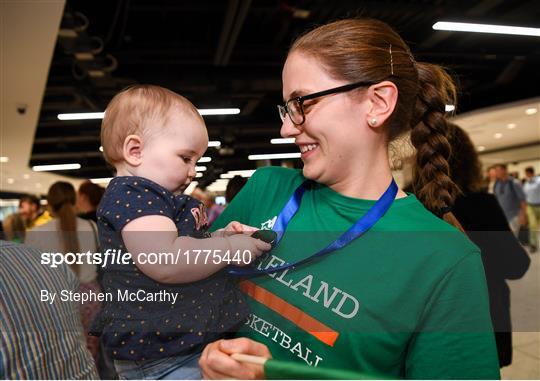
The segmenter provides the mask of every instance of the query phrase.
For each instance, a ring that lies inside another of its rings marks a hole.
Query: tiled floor
[[[540,379],[540,253],[530,254],[531,260],[531,264],[529,270],[522,279],[511,281],[508,282],[511,290],[511,301],[512,305],[511,309],[513,325],[513,361],[511,365],[500,370],[502,379]]]

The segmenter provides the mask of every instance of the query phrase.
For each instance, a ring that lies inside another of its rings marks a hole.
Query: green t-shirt
[[[420,379],[495,379],[500,377],[495,343],[490,319],[485,277],[478,248],[461,233],[432,214],[413,196],[395,200],[381,220],[367,232],[344,248],[296,268],[245,280],[240,285],[247,294],[252,313],[241,334],[266,344],[275,359],[304,362],[312,366],[347,369],[388,377]],[[303,196],[299,210],[291,221],[281,242],[258,267],[265,268],[293,262],[311,255],[332,242],[357,221],[376,202],[346,197],[321,184],[314,184]],[[257,171],[213,225],[216,230],[235,220],[262,229],[271,229],[277,216],[295,190],[305,180],[300,171],[268,166]]]

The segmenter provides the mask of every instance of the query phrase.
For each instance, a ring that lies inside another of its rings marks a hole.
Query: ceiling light
[[[7,183],[9,184],[13,184],[15,182],[13,178],[7,178]]]
[[[82,120],[99,119],[103,119],[104,113],[105,112],[95,112],[91,113],[70,113],[58,114],[57,117],[60,120]]]
[[[190,194],[193,192],[196,187],[197,187],[198,183],[197,181],[192,181],[185,190],[184,193],[189,195]]]
[[[90,113],[66,113],[58,114],[57,117],[60,120],[84,120],[99,119],[103,119],[105,112],[92,112]],[[221,109],[198,109],[199,115],[234,115],[240,113],[240,108],[223,108]]]
[[[33,171],[39,172],[42,171],[54,171],[67,170],[80,169],[81,165],[77,163],[72,163],[68,164],[44,165],[32,166]]]
[[[91,182],[95,184],[107,184],[114,178],[112,177],[108,177],[104,178],[96,178],[90,179]]]
[[[100,146],[99,149],[100,152],[103,152],[103,146]]]
[[[9,160],[9,158],[5,156],[0,156],[0,163],[7,163]]]
[[[240,109],[238,108],[220,108],[218,109],[198,109],[199,114],[204,116],[205,115],[235,115],[240,113]]]
[[[537,113],[538,111],[538,109],[536,108],[529,108],[525,110],[525,113],[528,115],[532,115]]]
[[[255,160],[276,159],[283,159],[298,158],[302,157],[300,152],[296,153],[292,153],[272,154],[267,154],[249,155],[248,158],[250,160]]]
[[[271,144],[294,144],[295,142],[295,138],[275,138],[270,140]]]
[[[221,180],[222,179],[230,179],[234,177],[234,176],[251,177],[256,170],[254,169],[252,170],[237,170],[229,171],[226,173],[220,175]]]
[[[502,136],[502,133],[495,133],[494,136],[495,139],[499,139],[502,138],[503,134]]]
[[[221,142],[219,141],[209,141],[208,143],[208,147],[219,147],[221,146]]]
[[[488,33],[503,34],[516,35],[535,36],[540,37],[540,28],[535,28],[512,26],[499,25],[481,24],[470,23],[450,22],[436,22],[433,26],[434,30],[456,31],[461,32],[469,32]]]
[[[487,148],[484,146],[478,146],[477,149],[480,153],[481,152],[485,150]]]
[[[203,163],[210,162],[212,160],[211,157],[204,157],[204,156],[200,158],[197,162],[198,163]]]
[[[196,172],[201,172],[207,170],[207,167],[205,166],[196,166],[195,169]]]
[[[513,129],[516,128],[516,124],[515,123],[511,123],[507,125],[508,130],[509,129]]]
[[[199,178],[203,177],[203,173],[197,172],[195,178]]]
[[[446,112],[450,112],[455,110],[455,106],[454,105],[450,105],[448,104],[446,105],[445,106],[445,110]]]

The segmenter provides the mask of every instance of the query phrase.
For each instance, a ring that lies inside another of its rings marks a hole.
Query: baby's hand
[[[236,221],[231,221],[227,226],[212,233],[212,236],[222,237],[226,237],[231,236],[237,234],[245,234],[250,235],[254,232],[258,230],[254,227],[242,224]]]
[[[241,253],[247,250],[252,254],[249,257],[250,260],[247,262],[240,262],[237,266],[244,266],[249,264],[266,252],[270,251],[272,247],[270,244],[263,241],[244,234],[236,234],[230,236],[226,238],[229,243],[231,248],[231,252],[241,251]]]

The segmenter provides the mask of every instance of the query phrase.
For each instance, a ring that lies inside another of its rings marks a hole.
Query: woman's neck
[[[372,160],[364,160],[356,162],[361,164],[350,165],[348,170],[344,171],[341,179],[332,184],[327,184],[331,189],[343,195],[354,198],[370,200],[375,200],[379,199],[389,186],[393,178],[389,165],[388,155],[385,153],[372,158]],[[407,197],[406,193],[399,189],[396,198]]]

